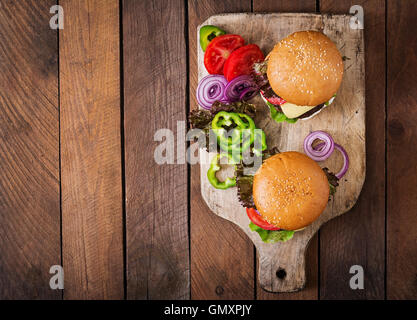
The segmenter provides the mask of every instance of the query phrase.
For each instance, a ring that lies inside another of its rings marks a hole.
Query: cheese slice
[[[300,106],[287,102],[283,104],[282,103],[281,108],[283,112],[288,118],[293,119],[298,117],[316,107],[314,106]]]
[[[281,108],[286,117],[290,119],[294,119],[298,117],[316,107],[317,106],[300,106],[287,102],[282,105],[280,105]],[[307,120],[313,117],[322,110],[329,105],[332,104],[336,96],[336,93],[331,99],[324,104],[323,108],[322,108],[310,116],[306,118],[302,118],[302,120]],[[268,104],[268,103],[265,97],[261,94],[261,98],[265,101],[264,102]]]

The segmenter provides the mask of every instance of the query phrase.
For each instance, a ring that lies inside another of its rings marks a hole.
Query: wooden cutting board
[[[201,183],[202,195],[208,206],[214,213],[240,226],[256,246],[259,254],[259,281],[262,288],[271,292],[290,292],[302,289],[305,285],[305,252],[310,240],[320,227],[325,222],[350,210],[356,202],[365,179],[365,83],[363,30],[350,28],[349,23],[351,17],[347,15],[293,14],[261,14],[243,13],[241,14],[228,14],[212,16],[197,29],[197,37],[201,26],[208,24],[220,27],[228,32],[241,35],[247,43],[256,43],[266,55],[279,40],[296,31],[307,30],[320,30],[335,42],[342,55],[346,57],[344,64],[344,78],[334,103],[313,118],[305,121],[300,120],[294,124],[283,123],[279,124],[270,118],[269,110],[259,96],[252,101],[257,107],[256,125],[265,131],[269,148],[275,146],[281,151],[296,151],[303,152],[303,140],[311,131],[323,130],[331,134],[337,143],[343,145],[350,157],[350,167],[347,173],[341,180],[336,193],[318,220],[304,230],[295,233],[293,239],[284,243],[269,244],[262,242],[258,234],[249,229],[249,221],[245,209],[240,205],[237,197],[236,188],[225,190],[217,190],[210,185],[206,174],[209,167],[209,161],[214,155],[200,149]],[[343,162],[341,155],[335,152],[329,159],[319,164],[335,172],[339,171]],[[203,61],[204,54],[199,46],[198,50],[199,80],[207,74]],[[286,276],[282,279],[277,276],[277,270],[285,270]]]

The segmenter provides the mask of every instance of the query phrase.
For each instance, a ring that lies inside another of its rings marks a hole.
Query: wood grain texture
[[[186,147],[182,132],[177,132],[177,120],[186,126],[186,81],[187,77],[185,31],[185,7],[183,1],[132,1],[124,0],[123,5],[124,97],[125,107],[124,117],[125,129],[127,247],[127,299],[190,299],[189,240],[188,235],[187,168],[184,157],[180,160],[184,163],[158,165],[154,158],[154,149],[161,143],[154,140],[154,135],[158,129],[166,128],[175,132],[181,147]]]
[[[311,240],[306,253],[306,285],[304,289],[298,292],[290,293],[273,293],[262,290],[257,280],[257,299],[267,300],[284,299],[317,299],[318,295],[318,237],[316,234]],[[253,3],[253,12],[309,12],[313,13],[316,9],[316,0],[301,0],[297,1],[291,0],[284,0],[279,1],[275,0],[255,0]]]
[[[253,12],[258,12],[260,13],[264,12],[269,13],[271,12],[288,13],[306,12],[313,13],[316,11],[316,0],[253,0]]]
[[[191,213],[191,299],[254,299],[254,248],[252,243],[242,231],[232,223],[217,216],[210,211],[201,196],[200,175],[200,168],[197,164],[191,167],[191,189],[190,193]],[[190,79],[190,109],[198,108],[195,94],[198,81],[197,50],[198,44],[196,34],[197,26],[210,16],[215,14],[229,12],[249,12],[251,8],[251,0],[240,1],[188,0],[189,32]]]
[[[259,281],[262,288],[272,292],[290,292],[302,289],[305,284],[305,249],[309,241],[323,223],[350,210],[357,200],[365,178],[365,131],[364,68],[364,46],[362,30],[352,30],[349,26],[350,15],[284,14],[225,14],[210,17],[204,24],[216,25],[233,33],[240,34],[249,43],[257,43],[264,52],[269,52],[278,40],[295,31],[309,29],[320,30],[329,36],[336,44],[342,55],[351,58],[345,65],[344,80],[333,104],[314,118],[291,125],[285,123],[277,124],[269,117],[269,112],[259,96],[252,101],[258,106],[255,123],[266,132],[268,146],[277,146],[280,151],[302,151],[304,137],[313,130],[319,129],[329,132],[337,142],[343,145],[350,156],[350,169],[340,183],[338,190],[318,220],[302,231],[297,232],[292,240],[285,243],[266,244],[261,241],[257,233],[250,231],[248,218],[243,207],[238,202],[235,188],[224,190],[214,189],[208,181],[206,174],[209,164],[207,152],[201,150],[201,184],[203,197],[210,209],[218,215],[238,224],[253,241],[259,252]],[[319,164],[335,171],[340,167],[341,155],[336,155]],[[198,52],[199,80],[207,74],[203,64],[203,53],[199,47]],[[287,276],[280,280],[275,273],[280,269],[285,269]]]
[[[120,116],[120,72],[119,49],[119,2],[115,0],[61,0],[65,16],[65,27],[60,33],[60,69],[62,186],[63,264],[65,271],[65,288],[64,299],[123,299],[123,250],[122,199]]]
[[[387,4],[388,19],[387,23],[388,37],[388,76],[387,80],[388,90],[388,130],[387,134],[388,142],[387,167],[388,171],[387,226],[387,299],[417,299],[417,216],[416,212],[417,202],[417,151],[416,147],[417,133],[417,106],[417,32],[416,25],[417,1],[393,1],[389,0]]]
[[[51,290],[49,286],[49,267],[61,264],[60,245],[59,154],[58,70],[57,55],[57,33],[49,28],[49,9],[55,1],[10,1],[0,1],[0,198],[0,299],[61,299],[60,290]]]
[[[365,77],[366,85],[366,135],[367,173],[364,187],[356,205],[349,213],[331,221],[321,229],[320,238],[320,299],[384,299],[385,247],[385,149],[384,145],[385,137],[385,26],[385,5],[383,0],[373,1],[339,1],[321,0],[319,10],[323,13],[348,13],[351,5],[361,5],[365,13],[365,48],[366,72]],[[365,290],[352,290],[349,285],[349,281],[352,276],[349,272],[352,265],[360,265],[364,268],[365,276]]]

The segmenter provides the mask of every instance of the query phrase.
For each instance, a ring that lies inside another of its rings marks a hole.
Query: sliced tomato
[[[263,219],[256,209],[252,208],[246,208],[246,211],[249,218],[254,224],[265,230],[269,230],[273,231],[280,230],[279,228],[269,223]]]
[[[254,63],[260,62],[264,60],[264,56],[262,52],[259,47],[255,44],[249,44],[238,49],[232,52],[226,62],[224,66],[223,72],[227,80],[230,81],[235,78],[242,75],[248,75],[252,73]]]
[[[264,96],[263,91],[261,91],[262,96],[270,103],[276,105],[282,105],[287,102],[283,99],[277,96],[272,97],[268,97],[268,98]]]
[[[207,47],[204,57],[204,64],[209,74],[223,74],[223,70],[224,64],[232,52],[237,49],[244,45],[244,40],[241,36],[237,35],[229,34],[221,35],[216,37],[211,41]]]

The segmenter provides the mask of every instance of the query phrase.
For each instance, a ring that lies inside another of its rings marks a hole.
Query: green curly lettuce
[[[331,172],[330,172],[328,168],[326,167],[322,169],[326,175],[327,178],[329,183],[330,191],[330,196],[333,196],[336,192],[336,190],[339,185],[338,181],[340,180],[335,176],[335,174]]]
[[[250,208],[256,208],[253,199],[253,176],[256,172],[257,168],[245,166],[243,162],[237,165],[236,175],[237,185],[237,192],[238,198],[243,207]],[[273,147],[262,152],[262,160],[263,161],[276,154],[280,152],[277,147]]]
[[[205,129],[211,122],[217,113],[223,111],[227,112],[242,113],[248,115],[249,117],[254,118],[256,114],[256,107],[252,104],[244,102],[236,102],[229,104],[222,103],[222,102],[217,101],[213,103],[211,110],[196,109],[190,112],[189,117],[189,122],[193,128],[201,129]]]
[[[297,118],[293,119],[288,118],[283,112],[279,112],[275,107],[274,105],[267,101],[266,102],[270,110],[270,115],[272,119],[279,123],[280,122],[284,122],[293,123],[297,122],[298,119]]]
[[[294,233],[294,231],[290,231],[282,230],[275,231],[267,230],[263,229],[251,222],[248,227],[253,231],[258,233],[263,242],[268,243],[285,242],[289,240],[293,237]]]

